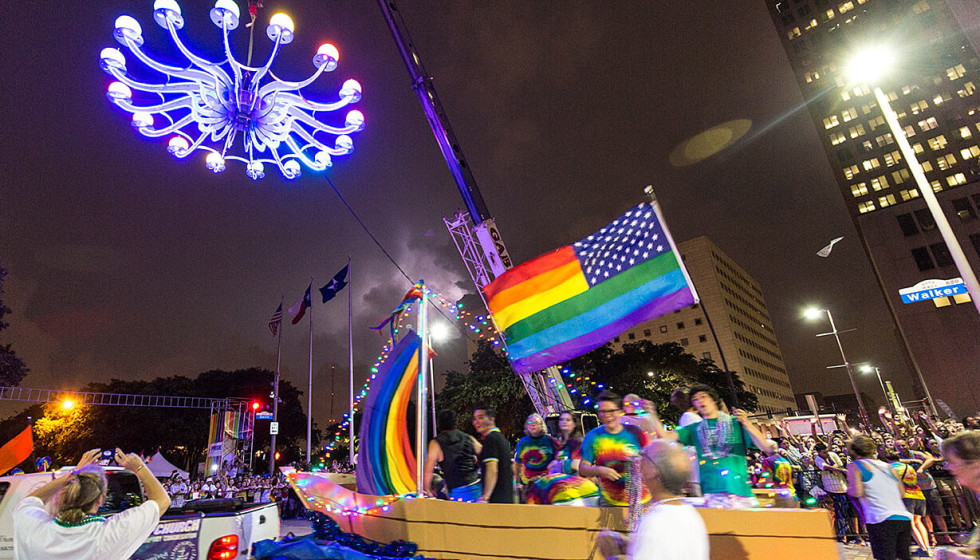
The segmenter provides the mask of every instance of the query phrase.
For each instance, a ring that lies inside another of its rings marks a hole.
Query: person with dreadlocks
[[[748,447],[755,447],[769,453],[771,445],[743,410],[733,409],[734,417],[722,412],[719,407],[720,399],[714,389],[704,385],[694,385],[689,391],[692,404],[702,417],[702,421],[679,428],[675,431],[667,431],[654,410],[651,416],[657,437],[678,441],[686,446],[694,446],[698,453],[701,487],[705,497],[705,506],[712,507],[745,508],[758,506],[749,481],[746,457]]]
[[[107,518],[97,515],[99,508],[106,502],[107,486],[104,470],[95,463],[101,454],[99,448],[85,452],[74,470],[33,491],[16,506],[13,513],[14,539],[14,560],[35,559],[112,560],[129,558],[157,527],[161,514],[167,510],[171,502],[165,490],[136,453],[127,455],[115,448],[115,461],[121,466],[135,473],[143,485],[148,499],[142,504]]]

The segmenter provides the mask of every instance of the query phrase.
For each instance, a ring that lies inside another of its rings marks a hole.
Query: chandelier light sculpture
[[[161,63],[143,51],[142,26],[133,18],[124,14],[115,21],[114,37],[143,64],[162,78],[157,84],[135,79],[127,72],[126,58],[118,48],[103,48],[100,57],[100,67],[117,80],[109,85],[107,99],[132,114],[132,126],[141,134],[149,138],[169,137],[168,152],[178,158],[184,158],[198,150],[207,151],[206,167],[215,173],[225,171],[227,159],[244,162],[247,176],[256,180],[265,176],[265,164],[275,164],[285,178],[294,179],[301,174],[301,163],[312,170],[321,171],[332,165],[332,158],[353,152],[353,143],[349,135],[364,128],[364,118],[360,111],[350,110],[342,126],[331,126],[318,119],[317,112],[332,113],[361,100],[361,85],[353,79],[345,81],[335,101],[326,103],[309,100],[300,92],[323,73],[336,70],[340,54],[332,44],[322,44],[313,58],[314,72],[308,79],[298,82],[282,81],[269,70],[280,48],[293,40],[294,24],[287,14],[274,14],[267,28],[267,35],[274,45],[266,65],[253,67],[238,62],[231,53],[228,33],[239,26],[239,6],[232,0],[218,0],[210,13],[211,21],[222,30],[225,60],[214,63],[191,52],[177,35],[184,22],[177,0],[155,0],[153,20],[167,31],[188,64],[182,67]],[[133,90],[150,94],[151,104],[134,103]]]

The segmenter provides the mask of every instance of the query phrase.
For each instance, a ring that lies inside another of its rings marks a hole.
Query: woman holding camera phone
[[[107,519],[95,514],[106,501],[107,490],[105,473],[97,463],[100,457],[100,449],[94,449],[84,453],[75,469],[35,490],[20,502],[14,510],[14,560],[45,558],[55,559],[98,560],[125,559],[134,553],[156,527],[162,513],[168,509],[170,500],[164,488],[137,454],[125,454],[119,449],[114,450],[114,459],[118,465],[136,474],[145,489],[147,500],[142,505],[128,509]]]

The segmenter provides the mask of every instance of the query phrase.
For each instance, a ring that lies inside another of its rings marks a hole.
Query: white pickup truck
[[[248,557],[252,544],[258,541],[278,538],[280,527],[278,509],[275,503],[245,505],[228,500],[191,501],[181,509],[172,508],[162,517],[161,522],[144,544],[130,559],[140,560],[232,560]],[[0,560],[13,559],[13,511],[16,505],[31,492],[63,473],[48,472],[0,477]],[[138,477],[128,470],[118,467],[105,467],[109,489],[106,503],[98,514],[109,516],[139,504],[145,499]]]

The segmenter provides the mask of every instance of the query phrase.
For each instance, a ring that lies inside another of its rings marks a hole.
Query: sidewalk
[[[840,556],[841,560],[873,560],[870,547],[850,544],[838,544],[838,548],[840,552]]]

